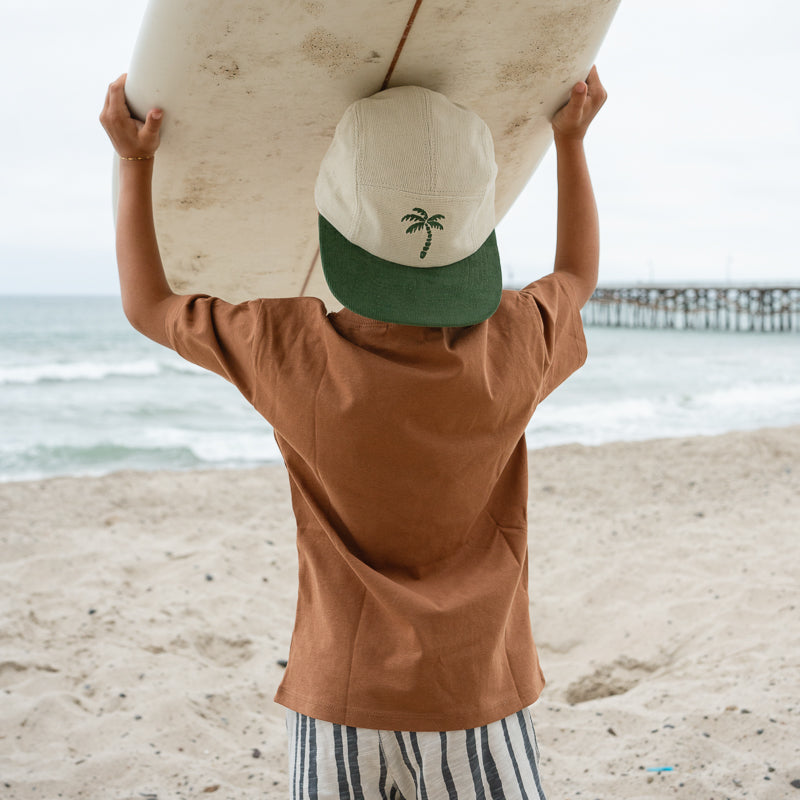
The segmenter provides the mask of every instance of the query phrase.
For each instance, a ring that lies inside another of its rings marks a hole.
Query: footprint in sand
[[[12,660],[0,662],[0,687],[8,688],[13,686],[28,679],[28,675],[29,671],[52,673],[57,673],[61,670],[53,666],[45,664],[25,663]]]
[[[612,663],[599,667],[592,673],[576,680],[566,689],[565,698],[568,703],[573,705],[596,699],[622,694],[628,692],[649,675],[667,665],[666,662],[644,662],[625,656],[621,656]]]
[[[193,643],[196,650],[201,656],[221,666],[235,666],[250,660],[254,654],[251,640],[247,638],[238,638],[232,639],[208,633],[202,633],[193,638]]]

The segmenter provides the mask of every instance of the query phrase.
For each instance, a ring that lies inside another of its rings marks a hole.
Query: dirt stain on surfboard
[[[560,75],[569,67],[573,53],[585,48],[587,33],[592,27],[590,23],[597,15],[594,3],[583,7],[573,8],[562,11],[546,13],[531,22],[532,40],[526,52],[521,52],[517,58],[500,66],[497,75],[498,88],[501,89],[516,85],[527,85],[534,81]]]
[[[176,208],[184,210],[209,208],[219,202],[219,184],[200,176],[195,176],[185,181],[183,195],[178,197],[175,202]]]
[[[208,267],[210,257],[208,253],[201,251],[197,251],[178,260],[175,264],[175,268],[172,273],[169,280],[172,290],[179,293],[190,293],[193,287],[197,287],[197,277],[205,273]]]
[[[320,2],[303,2],[303,8],[309,16],[318,17],[324,12],[325,8],[324,4]]]
[[[433,9],[437,22],[441,24],[448,24],[453,23],[465,14],[470,14],[474,12],[475,8],[475,0],[468,0],[457,4],[450,2],[445,2],[441,3]]]
[[[321,28],[316,28],[307,35],[301,44],[301,49],[305,59],[319,67],[327,68],[331,75],[342,71],[353,72],[365,59],[360,56],[355,42],[351,40],[337,37],[328,30]]]
[[[229,80],[236,79],[240,73],[240,67],[237,61],[226,54],[218,52],[212,52],[207,55],[205,61],[200,67],[204,70],[210,72],[214,75]]]
[[[531,121],[532,118],[530,114],[524,114],[526,115],[521,115],[515,118],[509,123],[504,131],[504,137],[510,137],[520,133],[524,132],[527,126]]]

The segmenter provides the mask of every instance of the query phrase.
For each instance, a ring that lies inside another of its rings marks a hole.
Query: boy
[[[584,362],[586,353],[579,311],[596,286],[599,253],[597,212],[583,148],[583,135],[607,96],[594,68],[552,120],[558,161],[558,219],[555,272],[519,291],[503,291],[494,231],[494,160],[491,136],[481,119],[436,93],[417,87],[390,88],[347,109],[321,167],[316,189],[321,253],[326,280],[345,310],[332,315],[314,298],[264,299],[233,306],[212,297],[174,295],[165,278],[152,222],[151,179],[162,114],[154,109],[143,124],[130,118],[124,99],[124,76],[111,84],[100,119],[122,160],[117,225],[117,255],[125,314],[137,330],[233,382],[273,427],[289,473],[299,553],[298,607],[288,666],[275,700],[287,707],[292,797],[544,798],[538,774],[538,754],[529,708],[545,685],[531,634],[527,588],[527,456],[524,432],[537,404]]]

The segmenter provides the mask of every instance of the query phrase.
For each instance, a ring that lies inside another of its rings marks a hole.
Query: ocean
[[[0,297],[0,481],[14,481],[65,475],[98,475],[120,470],[189,469],[249,467],[281,460],[269,426],[227,382],[180,359],[176,354],[145,339],[128,325],[117,297],[6,297]],[[593,445],[613,441],[714,434],[730,431],[800,424],[800,336],[796,333],[754,333],[681,330],[640,330],[588,327],[588,363],[539,406],[527,434],[530,449],[574,442]]]

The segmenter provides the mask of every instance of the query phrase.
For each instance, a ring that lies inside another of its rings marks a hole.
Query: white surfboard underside
[[[339,307],[326,288],[319,261],[313,188],[319,165],[344,109],[355,100],[390,86],[417,84],[436,90],[483,116],[493,133],[498,167],[496,214],[498,222],[521,192],[552,141],[549,118],[567,100],[571,86],[588,74],[620,0],[470,0],[456,5],[449,0],[365,0],[220,3],[216,0],[150,0],[130,66],[126,90],[131,110],[141,118],[155,105],[166,111],[153,179],[156,226],[165,269],[173,289],[178,293],[204,292],[235,302],[251,298],[309,295],[323,298],[330,309]],[[404,33],[406,38],[386,83]]]

